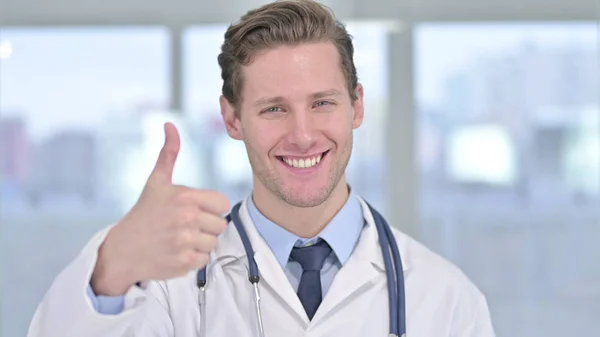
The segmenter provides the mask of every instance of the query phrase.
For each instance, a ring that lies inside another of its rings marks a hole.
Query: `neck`
[[[255,184],[255,188],[252,194],[253,201],[257,208],[266,218],[290,232],[302,238],[311,238],[319,234],[323,229],[335,216],[339,212],[346,202],[349,196],[349,190],[347,186],[345,178],[343,177],[332,192],[328,199],[321,204],[313,207],[297,207],[289,204],[280,198],[274,195],[261,185]]]

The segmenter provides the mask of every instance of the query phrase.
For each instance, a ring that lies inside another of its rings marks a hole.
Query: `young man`
[[[244,142],[253,171],[254,190],[238,211],[252,246],[260,275],[260,309],[266,337],[315,336],[389,336],[389,311],[386,272],[374,219],[365,201],[353,194],[344,177],[352,148],[353,132],[363,121],[363,87],[357,83],[351,38],[326,8],[312,1],[279,1],[249,12],[228,29],[219,59],[223,79],[222,114],[229,136]],[[30,329],[29,337],[128,337],[260,336],[253,285],[248,281],[248,259],[237,228],[222,218],[232,204],[218,192],[172,185],[171,179],[181,141],[173,124],[165,125],[166,142],[137,204],[116,224],[94,236],[78,257],[60,274],[36,311]],[[485,298],[457,268],[394,229],[403,264],[408,336],[418,337],[490,337],[494,335]],[[197,271],[207,266],[204,311],[198,303]],[[311,251],[313,267],[308,267],[306,253]]]

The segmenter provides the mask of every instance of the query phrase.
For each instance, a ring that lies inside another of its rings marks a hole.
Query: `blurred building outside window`
[[[600,93],[598,60],[600,55],[597,23],[428,23],[418,25],[415,30],[415,76],[418,129],[418,169],[420,173],[420,222],[421,238],[427,246],[440,253],[461,267],[487,295],[498,336],[557,337],[577,331],[580,336],[600,336],[596,312],[600,312],[600,250],[596,248],[600,229]]]

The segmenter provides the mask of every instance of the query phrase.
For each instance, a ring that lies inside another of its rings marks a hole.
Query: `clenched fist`
[[[185,275],[191,270],[199,269],[207,265],[209,253],[217,246],[217,237],[225,230],[227,223],[223,216],[230,209],[230,203],[224,195],[214,191],[196,189],[172,184],[173,169],[180,149],[180,140],[178,132],[173,124],[167,123],[165,127],[165,142],[152,172],[136,204],[109,232],[99,250],[98,261],[92,277],[91,284],[96,294],[110,296],[123,295],[129,287],[139,281],[150,280],[164,280]]]

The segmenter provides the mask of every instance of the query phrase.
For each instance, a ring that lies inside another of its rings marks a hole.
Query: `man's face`
[[[352,102],[347,89],[345,79],[341,69],[339,55],[334,45],[330,43],[315,43],[296,46],[282,46],[259,53],[251,64],[243,68],[244,83],[238,120],[234,114],[233,109],[225,99],[221,97],[222,111],[230,136],[244,141],[254,175],[254,189],[268,192],[297,207],[310,207],[322,204],[342,179],[352,151],[353,129],[359,127],[363,120],[362,87],[356,89],[358,100]]]

